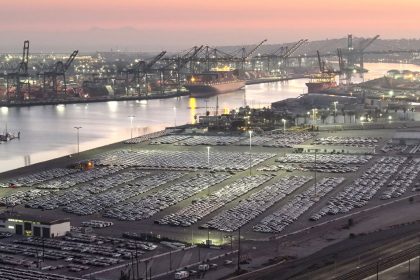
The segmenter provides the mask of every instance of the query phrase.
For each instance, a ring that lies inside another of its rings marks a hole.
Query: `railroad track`
[[[382,258],[379,258],[376,262],[365,265],[355,269],[347,273],[341,275],[333,279],[340,280],[358,280],[366,278],[380,272],[397,265],[416,257],[420,256],[420,244],[410,248]]]

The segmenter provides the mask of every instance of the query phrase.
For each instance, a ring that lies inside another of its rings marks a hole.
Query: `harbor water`
[[[286,82],[269,83],[249,85],[243,90],[204,99],[200,99],[185,97],[168,99],[143,101],[114,101],[99,103],[55,105],[12,108],[0,107],[0,132],[7,130],[13,134],[21,133],[21,139],[0,144],[0,173],[9,170],[58,157],[77,153],[77,132],[74,127],[80,127],[80,147],[81,151],[131,138],[131,134],[135,137],[171,126],[195,122],[195,116],[204,115],[207,109],[213,114],[218,106],[219,114],[245,105],[256,108],[268,107],[273,102],[289,98],[297,97],[306,91],[305,78]],[[364,64],[370,73],[365,74],[365,79],[373,79],[384,75],[388,70],[392,69],[420,71],[420,66],[393,64]],[[132,121],[129,116],[133,116]]]

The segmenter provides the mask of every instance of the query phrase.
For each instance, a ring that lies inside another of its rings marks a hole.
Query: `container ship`
[[[219,94],[236,91],[244,87],[245,85],[245,80],[239,79],[237,74],[233,71],[211,71],[198,74],[192,74],[187,76],[187,81],[184,86],[190,93],[191,97],[206,97]]]
[[[337,87],[337,83],[335,79],[335,73],[319,73],[310,76],[310,80],[306,85],[308,88],[308,93],[318,93],[332,88]]]

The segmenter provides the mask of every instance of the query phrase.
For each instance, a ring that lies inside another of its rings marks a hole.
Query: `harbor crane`
[[[30,93],[30,85],[28,72],[29,52],[29,40],[25,40],[24,42],[21,62],[18,65],[14,72],[6,73],[6,90],[7,100],[9,101],[11,100],[12,88],[14,88],[14,98],[21,101],[25,99],[22,88],[25,86],[27,87],[27,92]]]
[[[165,73],[169,72],[169,76],[175,76],[175,82],[179,91],[181,84],[181,73],[185,66],[192,60],[196,57],[198,53],[202,50],[204,46],[202,45],[200,46],[195,46],[187,51],[184,55],[179,54],[162,60],[167,62],[167,64],[155,70],[160,74],[159,80],[162,92],[164,91],[164,87]]]
[[[127,85],[131,83],[135,83],[138,90],[138,93],[140,93],[140,85],[144,85],[146,89],[146,96],[148,93],[148,75],[151,71],[153,66],[160,60],[164,57],[167,52],[166,51],[162,51],[154,57],[149,61],[147,62],[143,60],[139,61],[130,68],[125,71],[126,73],[126,77],[125,82]],[[132,76],[131,80],[130,78],[130,73]]]
[[[44,93],[52,93],[55,97],[59,93],[57,81],[57,77],[62,77],[63,82],[63,86],[61,92],[67,95],[67,89],[66,72],[69,68],[78,54],[79,50],[75,50],[69,57],[66,62],[60,61],[56,62],[54,66],[52,67],[50,71],[45,72],[41,74],[43,78],[43,89]]]
[[[266,41],[267,43],[267,39],[264,39],[258,44],[250,51],[247,54],[245,47],[244,47],[240,50],[242,51],[241,60],[241,69],[244,70],[244,66],[246,61],[252,57],[252,56],[258,48],[260,48]]]
[[[277,49],[271,53],[262,55],[255,58],[255,59],[264,61],[265,59],[266,61],[267,66],[266,68],[268,72],[270,72],[274,69],[276,69],[276,68],[280,70],[281,65],[285,67],[289,66],[288,65],[288,59],[303,45],[309,40],[305,39],[300,39],[300,40],[291,46],[282,46]]]
[[[353,38],[352,34],[348,34],[347,47],[347,67],[353,69],[353,72],[360,72],[360,73],[363,79],[364,65],[364,57],[363,57],[366,49],[376,40],[380,37],[380,35],[376,35],[375,37],[368,39],[362,39],[359,43],[357,48],[354,47],[353,42]],[[359,64],[359,68],[358,70],[356,64]]]

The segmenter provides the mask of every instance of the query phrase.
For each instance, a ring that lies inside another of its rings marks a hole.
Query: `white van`
[[[178,271],[180,272],[176,272],[175,275],[174,279],[187,279],[189,276],[189,272],[187,271]]]

